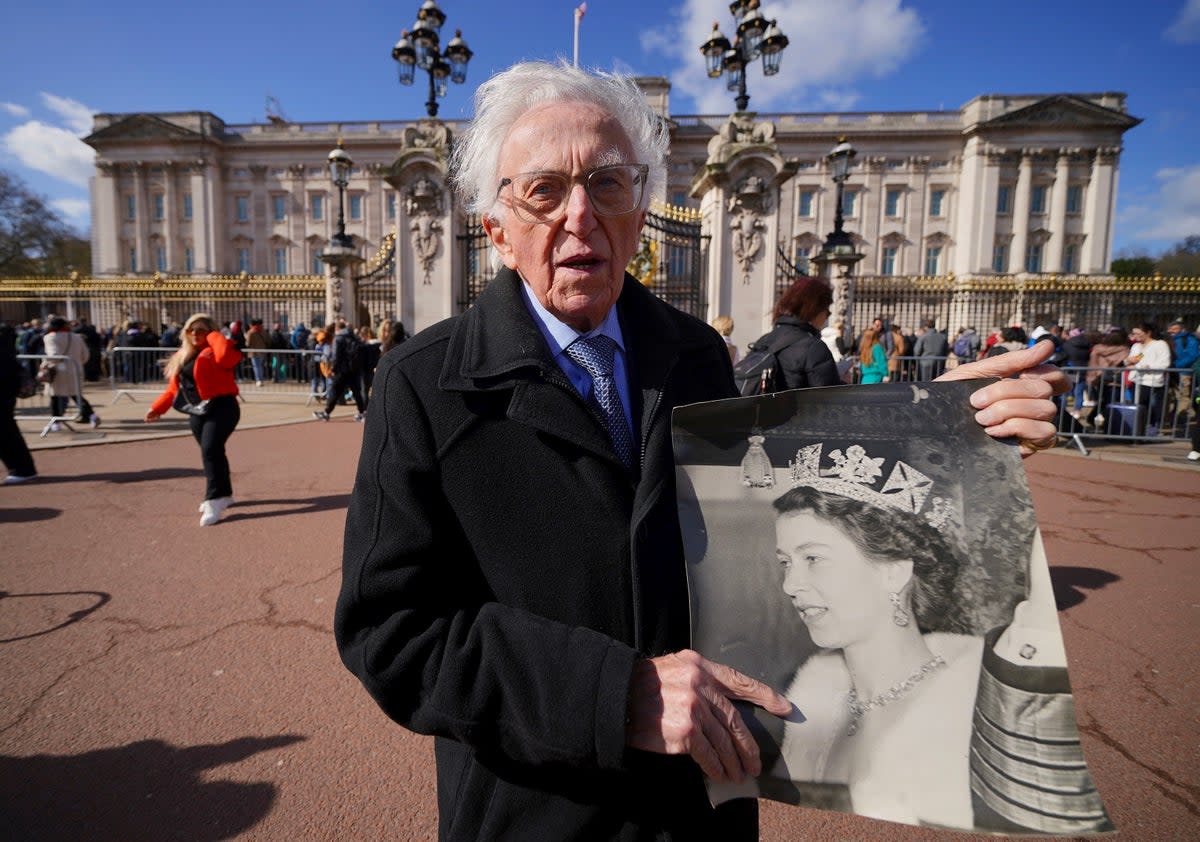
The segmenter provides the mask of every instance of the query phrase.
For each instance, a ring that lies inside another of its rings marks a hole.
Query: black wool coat
[[[842,385],[830,348],[820,339],[820,332],[809,323],[786,314],[779,318],[771,331],[754,343],[754,347],[767,347],[779,339],[789,338],[792,343],[777,353],[787,389]]]
[[[689,646],[689,609],[676,503],[669,420],[673,406],[735,396],[728,352],[719,336],[706,325],[662,303],[628,275],[617,307],[627,351],[641,459],[632,477],[614,454],[600,418],[584,403],[553,359],[522,298],[519,276],[501,271],[469,311],[424,331],[381,358],[345,532],[343,579],[334,631],[343,661],[391,718],[415,732],[435,735],[441,840],[529,839],[535,840],[756,838],[756,803],[747,799],[711,809],[694,761],[627,750],[623,739],[633,661]]]

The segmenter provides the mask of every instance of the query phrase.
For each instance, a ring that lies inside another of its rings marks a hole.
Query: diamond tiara
[[[880,488],[875,487],[883,476],[884,457],[871,457],[861,445],[851,445],[843,451],[839,449],[830,450],[827,457],[833,466],[821,467],[823,442],[799,448],[794,460],[789,462],[792,487],[803,486],[829,492],[877,506],[919,515],[939,530],[951,523],[959,523],[953,504],[945,497],[931,496],[933,480],[903,461],[897,460]]]

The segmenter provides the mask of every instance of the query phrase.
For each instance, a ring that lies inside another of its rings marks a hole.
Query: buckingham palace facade
[[[707,244],[727,243],[724,262],[708,260],[705,316],[733,308],[761,322],[775,291],[721,293],[726,271],[743,282],[770,288],[780,261],[804,271],[834,225],[836,191],[825,155],[844,137],[858,150],[842,197],[845,226],[862,258],[854,271],[858,276],[939,276],[1104,275],[1109,272],[1120,154],[1124,132],[1141,122],[1127,113],[1124,94],[981,95],[952,111],[703,115],[671,115],[667,80],[641,77],[638,82],[672,134],[666,186],[654,205],[673,215],[693,213]],[[86,142],[98,152],[90,196],[94,278],[158,275],[180,277],[325,275],[321,256],[336,231],[340,200],[325,163],[339,139],[355,161],[343,202],[346,231],[366,262],[394,243],[399,315],[417,330],[460,309],[469,270],[453,265],[438,273],[438,254],[452,255],[471,223],[459,210],[446,178],[446,154],[462,122],[437,120],[295,123],[279,120],[234,126],[207,112],[98,114]],[[757,237],[751,259],[727,242],[743,233]]]

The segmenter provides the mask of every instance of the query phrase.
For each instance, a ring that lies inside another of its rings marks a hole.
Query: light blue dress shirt
[[[578,339],[598,335],[608,336],[615,341],[617,348],[614,358],[613,374],[621,401],[626,422],[633,436],[635,450],[640,440],[632,420],[630,396],[624,343],[615,305],[611,308],[604,321],[591,332],[581,333],[558,319],[545,308],[533,293],[528,284],[523,281],[521,287],[527,307],[547,342],[556,363],[586,402],[593,400],[593,386],[591,376],[566,353],[565,349]]]

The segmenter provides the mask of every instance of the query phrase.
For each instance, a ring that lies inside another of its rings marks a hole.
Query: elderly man
[[[777,692],[689,650],[689,603],[675,496],[669,420],[673,406],[735,396],[729,355],[715,330],[659,301],[623,270],[637,248],[649,198],[662,182],[667,139],[633,81],[542,63],[517,64],[479,87],[474,121],[455,149],[456,179],[470,209],[478,211],[503,268],[469,311],[422,332],[382,359],[347,521],[343,581],[334,624],[342,659],[389,716],[414,731],[435,735],[441,839],[743,839],[757,836],[755,801],[740,800],[712,809],[702,779],[738,780],[761,771],[757,745],[729,699],[742,699],[784,716],[791,707]],[[1053,436],[1051,384],[1038,372],[981,388],[973,397],[981,422],[995,435],[1024,437],[1028,453]],[[1040,349],[974,369],[974,376],[1004,376],[1040,363]]]

